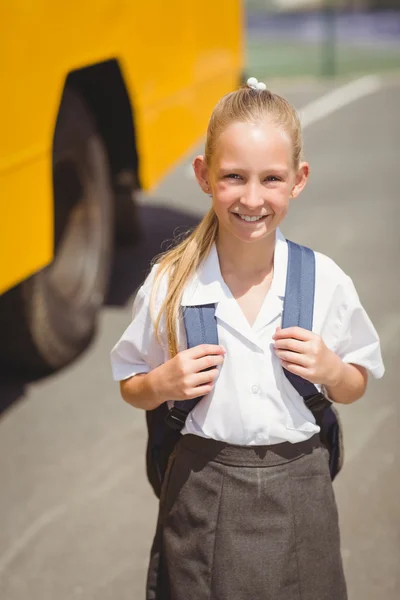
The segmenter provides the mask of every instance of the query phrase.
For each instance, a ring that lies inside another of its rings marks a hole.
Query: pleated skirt
[[[347,600],[347,595],[340,551],[340,540],[337,509],[328,467],[328,454],[317,436],[297,444],[285,443],[267,446],[236,446],[192,435],[184,435],[171,457],[161,496],[158,524],[151,552],[146,595],[146,600]]]

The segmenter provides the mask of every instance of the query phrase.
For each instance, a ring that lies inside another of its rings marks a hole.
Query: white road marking
[[[323,96],[305,106],[299,113],[303,128],[313,124],[326,117],[345,106],[377,91],[382,88],[383,84],[382,80],[377,75],[368,75],[352,81],[323,95]]]
[[[0,575],[8,566],[26,547],[32,539],[34,539],[39,532],[48,525],[61,517],[66,512],[68,508],[67,504],[62,504],[46,511],[39,517],[28,527],[19,536],[10,546],[4,554],[0,558]]]
[[[115,470],[98,486],[93,489],[89,489],[80,496],[78,495],[69,499],[66,503],[48,509],[29,525],[17,538],[10,546],[4,554],[0,556],[0,575],[13,561],[37,536],[41,531],[51,524],[59,520],[69,511],[74,507],[78,507],[86,504],[90,502],[95,498],[100,497],[109,492],[119,484],[124,479],[132,475],[132,467],[128,465]]]

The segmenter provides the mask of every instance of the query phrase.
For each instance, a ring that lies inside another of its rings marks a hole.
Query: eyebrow
[[[261,172],[265,175],[278,174],[284,177],[288,176],[288,169],[281,167],[276,166],[274,167],[267,168]],[[217,171],[221,174],[228,174],[233,173],[244,174],[248,172],[248,170],[243,168],[237,167],[233,165],[229,167],[222,167]]]

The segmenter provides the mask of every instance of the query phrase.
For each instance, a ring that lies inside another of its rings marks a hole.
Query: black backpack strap
[[[315,288],[315,256],[312,250],[288,240],[288,263],[285,295],[282,319],[282,328],[297,326],[312,331]],[[314,384],[284,369],[285,375],[297,391],[304,399],[306,406],[314,413],[327,407],[331,403],[318,390]]]
[[[217,325],[215,317],[215,304],[183,307],[183,318],[187,340],[187,347],[190,348],[203,344],[218,344],[218,338]],[[180,431],[183,427],[189,414],[201,399],[201,396],[196,398],[177,402],[169,411],[166,418],[166,423],[174,429]]]

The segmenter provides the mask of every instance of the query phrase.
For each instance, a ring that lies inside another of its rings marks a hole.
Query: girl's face
[[[294,169],[292,144],[288,135],[281,129],[267,121],[250,123],[246,122],[236,122],[227,127],[218,138],[211,165],[206,164],[204,157],[197,157],[194,163],[195,173],[204,192],[212,194],[214,210],[218,218],[220,229],[244,242],[256,241],[274,232],[287,213],[290,198],[296,197],[306,185],[309,168],[307,163],[302,163],[298,169]]]

